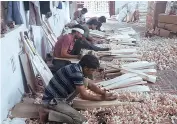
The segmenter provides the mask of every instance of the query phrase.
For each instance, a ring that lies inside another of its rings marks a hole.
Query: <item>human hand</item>
[[[103,96],[103,100],[108,101],[116,100],[117,99],[117,95],[113,95],[109,96],[105,95]]]

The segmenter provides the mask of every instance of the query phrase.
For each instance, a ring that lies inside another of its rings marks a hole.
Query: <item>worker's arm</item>
[[[91,81],[89,81],[88,84],[88,88],[92,91],[103,96],[110,96],[114,94],[107,92],[106,91],[105,89],[102,89],[96,85],[96,84]]]
[[[96,101],[109,101],[114,100],[118,97],[111,95],[112,96],[100,95],[93,95],[86,91],[86,89],[84,85],[80,85],[82,86],[76,86],[76,90],[80,93],[80,97],[85,100]]]
[[[62,48],[61,55],[62,58],[79,58],[79,55],[74,55],[68,54],[67,50],[68,52],[68,48],[64,47],[66,48]]]
[[[74,14],[74,18],[72,19],[76,20],[79,16],[79,12],[77,10]]]
[[[73,74],[75,75],[71,75],[70,78],[74,83],[76,87],[76,91],[79,93],[81,98],[85,100],[98,101],[109,100],[107,101],[111,100],[115,100],[116,99],[115,96],[97,95],[99,94],[93,95],[87,91],[86,87],[84,83],[84,78],[82,73],[78,72],[77,72],[75,73]]]

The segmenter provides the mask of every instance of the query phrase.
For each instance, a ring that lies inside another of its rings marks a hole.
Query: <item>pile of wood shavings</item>
[[[157,69],[160,70],[173,69],[173,67],[177,65],[177,38],[175,39],[171,39],[159,37],[155,37],[151,38],[140,38],[140,40],[137,44],[137,46],[131,46],[121,45],[117,45],[113,43],[109,44],[102,44],[98,46],[103,47],[107,47],[112,49],[115,50],[127,48],[136,48],[138,52],[139,55],[143,55],[142,56],[141,60],[143,60],[151,62],[156,62],[157,66]],[[122,65],[120,64],[129,63],[127,62],[121,62],[118,60],[114,59],[112,62],[112,64],[117,64]]]
[[[177,39],[171,39],[156,37],[152,37],[154,38],[144,38],[140,40],[139,46],[140,46],[138,51],[139,51],[142,56],[143,54],[142,60],[151,61],[152,61],[156,62],[157,66],[157,69],[161,70],[165,70],[168,69],[173,68],[173,66],[177,65]]]
[[[118,100],[126,102],[124,101],[132,102],[129,104],[124,105],[114,106],[107,108],[91,109],[84,111],[79,111],[86,117],[87,117],[89,124],[98,124],[97,119],[95,115],[97,112],[106,110],[111,111],[111,115],[108,116],[108,124],[142,124],[140,123],[149,124],[172,124],[174,117],[176,120],[177,112],[177,96],[175,96],[168,94],[156,93],[158,92],[145,94],[143,93],[132,93],[126,92],[128,93],[119,93],[118,96]],[[131,103],[135,103],[133,104],[132,105]],[[138,102],[135,101],[140,101]]]

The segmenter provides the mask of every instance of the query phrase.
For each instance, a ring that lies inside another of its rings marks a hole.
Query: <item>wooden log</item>
[[[145,69],[141,70],[136,70],[136,71],[144,73],[150,75],[156,75],[157,71],[156,69]],[[123,70],[120,71],[123,73],[132,73],[128,71],[127,71],[123,69]]]
[[[142,85],[134,85],[136,86],[126,87],[127,88],[114,89],[114,92],[118,93],[125,92],[149,92],[150,90],[148,86]]]
[[[126,79],[122,81],[114,83],[110,85],[103,87],[108,90],[115,89],[129,85],[133,86],[131,85],[136,84],[140,84],[138,83],[142,81],[142,78],[140,77],[131,77],[133,78]]]
[[[129,72],[137,74],[145,80],[150,82],[155,83],[156,81],[157,76],[149,75],[146,74],[138,71],[136,70],[125,68],[123,69]]]
[[[73,108],[80,109],[82,109],[86,110],[84,109],[98,108],[102,107],[102,108],[106,107],[115,106],[124,105],[131,104],[135,104],[138,102],[131,102],[133,103],[129,102],[121,102],[117,100],[109,101],[94,101],[84,100],[77,98],[76,97],[73,101]]]
[[[138,74],[128,73],[123,75],[122,75],[113,79],[108,80],[106,81],[100,82],[97,84],[104,87],[112,84],[118,82],[125,80],[130,78],[138,76],[136,75]]]

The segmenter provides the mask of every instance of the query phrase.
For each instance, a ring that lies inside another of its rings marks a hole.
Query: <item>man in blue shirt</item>
[[[93,83],[90,82],[86,83],[84,81],[84,77],[86,77],[93,74],[99,67],[99,62],[97,58],[95,56],[91,55],[84,55],[78,64],[72,64],[65,66],[58,70],[54,76],[49,83],[45,90],[43,98],[44,103],[48,105],[49,108],[53,110],[63,114],[64,118],[62,115],[63,120],[65,121],[64,123],[78,124],[82,124],[86,122],[86,118],[77,111],[66,103],[72,101],[72,99],[79,94],[80,94],[81,98],[86,100],[99,101],[103,101],[115,100],[116,96],[106,91],[101,89]],[[97,94],[98,95],[93,95],[89,93],[86,91],[86,87]],[[52,117],[52,113],[49,112],[49,118]],[[51,106],[51,102],[56,104]],[[57,117],[60,118],[62,117]]]

